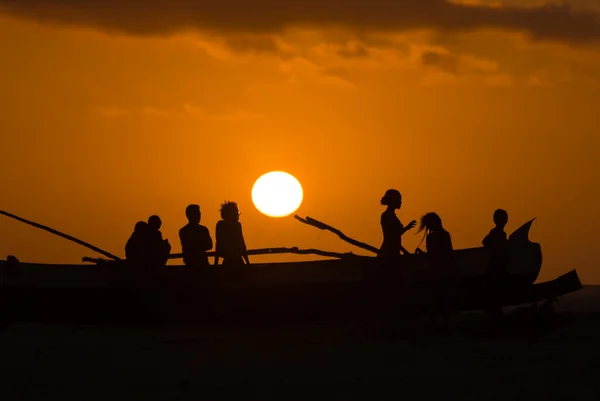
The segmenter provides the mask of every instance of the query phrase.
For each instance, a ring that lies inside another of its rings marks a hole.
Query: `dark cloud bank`
[[[0,12],[43,22],[92,26],[100,29],[134,35],[167,35],[181,30],[192,29],[225,33],[275,33],[291,26],[308,26],[343,25],[360,31],[399,31],[418,28],[431,28],[439,31],[462,32],[482,28],[496,28],[526,32],[535,39],[559,41],[575,44],[600,42],[600,20],[597,15],[590,12],[576,12],[568,6],[546,6],[531,8],[495,8],[463,6],[441,0],[218,0],[0,0]]]

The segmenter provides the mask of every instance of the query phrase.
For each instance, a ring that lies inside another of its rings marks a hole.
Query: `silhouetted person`
[[[148,222],[147,222],[149,230],[151,237],[153,237],[153,240],[163,240],[162,235],[161,231],[160,233],[160,229],[162,226],[162,222],[159,216],[155,215],[153,215],[148,218]]]
[[[491,314],[496,315],[502,315],[502,305],[501,301],[502,287],[507,283],[509,258],[507,233],[504,230],[508,220],[508,214],[505,210],[499,209],[494,212],[493,219],[495,226],[482,241],[484,248],[489,249],[491,253],[489,262],[487,268],[487,278],[489,289],[490,303],[488,307]]]
[[[507,248],[508,246],[508,240],[506,232],[504,230],[508,220],[508,215],[506,211],[501,209],[499,209],[494,212],[493,219],[495,227],[491,229],[488,235],[483,239],[482,243],[485,248],[490,249],[497,262],[490,266],[490,273],[494,274],[501,275],[506,273],[508,258]]]
[[[13,268],[17,267],[20,263],[20,261],[16,257],[12,255],[8,255],[6,261],[6,266],[9,267]]]
[[[215,265],[219,265],[219,258],[223,258],[223,266],[236,266],[243,265],[243,263],[250,264],[244,239],[241,224],[239,221],[239,210],[236,202],[226,202],[221,205],[220,211],[222,220],[217,223],[216,228]]]
[[[402,235],[407,231],[413,228],[416,224],[415,220],[411,221],[405,228],[396,215],[395,210],[401,208],[402,200],[400,192],[394,189],[389,189],[385,194],[381,200],[381,204],[387,206],[386,210],[382,213],[380,221],[383,233],[383,242],[379,250],[378,255],[386,264],[396,264],[399,262],[400,252],[406,254],[410,253],[402,246],[401,239]]]
[[[181,228],[179,232],[179,236],[182,248],[183,257],[183,261],[186,266],[201,267],[207,267],[209,264],[207,255],[207,251],[211,250],[213,246],[213,242],[207,227],[200,225],[201,218],[200,205],[192,204],[186,208],[186,216],[188,220],[188,224]]]
[[[448,303],[451,302],[450,295],[450,291],[456,280],[456,273],[453,256],[453,247],[450,235],[448,231],[444,229],[441,218],[435,213],[430,212],[424,215],[421,219],[419,232],[425,230],[425,235],[427,254],[430,259],[430,264],[433,274],[432,281],[435,293],[435,299],[436,309],[441,316],[444,325],[449,307]]]
[[[5,265],[3,267],[0,263],[0,269],[4,267],[6,269],[8,276],[12,278],[14,277],[18,277],[18,269],[20,262],[16,257],[12,255],[8,255],[6,259]]]
[[[166,265],[171,250],[171,246],[167,239],[163,239],[160,229],[162,225],[162,222],[159,216],[154,215],[149,217],[148,222],[148,251],[151,263],[153,267],[162,267]]]
[[[149,236],[149,231],[148,224],[142,221],[138,221],[135,226],[134,231],[128,240],[125,247],[126,260],[131,265],[135,267],[143,267],[148,261],[148,256],[147,252]]]

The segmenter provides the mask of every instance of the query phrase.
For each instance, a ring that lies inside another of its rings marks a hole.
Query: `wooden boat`
[[[236,320],[333,319],[423,312],[433,299],[430,277],[429,259],[425,253],[401,256],[401,266],[384,266],[374,257],[291,248],[249,251],[250,254],[288,253],[312,253],[336,259],[300,262],[254,264],[233,269],[215,268],[196,270],[181,266],[167,266],[159,272],[136,273],[122,260],[108,261],[86,258],[96,264],[64,265],[21,263],[11,266],[5,262],[0,265],[0,299],[3,315],[15,319],[87,321],[116,320],[132,321],[142,317],[165,321],[208,322],[216,320]],[[534,284],[542,266],[541,246],[528,240],[532,219],[510,235],[509,241],[511,282],[504,289],[503,305],[507,306],[554,298],[583,288],[575,270],[549,282]],[[452,287],[454,306],[461,310],[483,309],[487,302],[485,272],[491,254],[484,248],[455,250],[455,259],[460,278]],[[310,218],[296,218],[302,222],[335,233],[343,239],[370,251],[374,248],[347,237],[338,230]]]

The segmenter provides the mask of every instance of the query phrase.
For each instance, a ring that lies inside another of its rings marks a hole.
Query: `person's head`
[[[501,209],[497,209],[494,213],[493,218],[493,220],[497,227],[501,228],[503,229],[507,223],[508,221],[508,214],[505,210]]]
[[[150,216],[148,220],[148,227],[153,230],[158,230],[161,228],[162,224],[162,222],[158,215],[152,215],[154,216]]]
[[[230,201],[225,201],[221,206],[220,210],[221,218],[225,221],[239,221],[239,211],[237,203]]]
[[[6,265],[9,267],[14,267],[18,265],[19,265],[20,261],[14,256],[12,255],[8,255],[6,259]]]
[[[420,223],[420,227],[418,232],[425,230],[426,234],[443,228],[441,218],[436,213],[430,212],[421,217]]]
[[[146,222],[142,221],[138,221],[135,226],[134,231],[134,232],[139,233],[143,233],[148,228],[148,224]]]
[[[381,204],[387,206],[392,207],[396,209],[400,208],[402,203],[402,199],[401,195],[399,191],[394,189],[389,189],[381,199]]]
[[[199,224],[201,219],[201,214],[199,205],[195,204],[191,204],[187,206],[186,211],[186,216],[190,224]]]

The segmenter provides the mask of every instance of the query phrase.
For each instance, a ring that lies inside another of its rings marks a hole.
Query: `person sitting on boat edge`
[[[197,267],[205,267],[209,266],[207,252],[213,248],[213,242],[207,227],[200,225],[201,217],[201,213],[199,205],[195,204],[191,204],[187,206],[185,213],[189,223],[179,230],[179,235],[183,256],[183,261],[186,266]]]
[[[410,254],[402,245],[401,236],[416,225],[416,221],[412,220],[405,228],[396,215],[395,210],[401,208],[402,202],[402,198],[400,192],[394,189],[389,189],[381,199],[380,204],[388,207],[382,214],[380,219],[383,235],[383,241],[378,253],[378,257],[382,259],[385,263],[396,264],[399,262],[400,252],[404,254]]]
[[[217,223],[215,235],[216,236],[215,253],[215,266],[219,265],[219,259],[223,257],[223,266],[237,266],[245,264],[250,264],[248,256],[241,223],[239,221],[239,210],[236,202],[226,201],[221,205],[220,212],[222,220]]]
[[[166,265],[171,249],[168,239],[163,239],[160,229],[162,225],[162,222],[159,216],[155,215],[149,217],[148,222],[148,253],[149,251],[152,265],[159,267],[163,267]]]
[[[5,269],[6,272],[8,277],[15,278],[13,277],[18,277],[18,268],[20,264],[20,262],[18,258],[13,255],[8,255],[5,262],[0,261],[0,274],[1,276],[2,272],[1,270]]]
[[[490,260],[487,267],[486,276],[489,289],[489,298],[488,312],[494,316],[500,316],[503,314],[501,298],[502,287],[506,282],[508,278],[508,266],[509,262],[508,241],[507,235],[504,230],[508,220],[508,213],[502,209],[497,209],[492,216],[495,225],[481,242],[485,248],[490,250]]]
[[[442,324],[445,324],[450,302],[451,302],[449,288],[456,284],[457,275],[453,255],[453,247],[451,237],[449,233],[443,226],[440,216],[436,213],[430,212],[421,217],[419,232],[425,231],[425,237],[427,253],[430,259],[430,266],[432,275],[430,278],[433,284],[435,304],[435,309],[442,319]],[[423,253],[418,247],[416,253]]]
[[[149,231],[148,224],[143,221],[138,221],[135,226],[134,231],[126,243],[125,250],[126,259],[129,265],[133,267],[144,267],[148,261],[147,249],[148,243]]]

